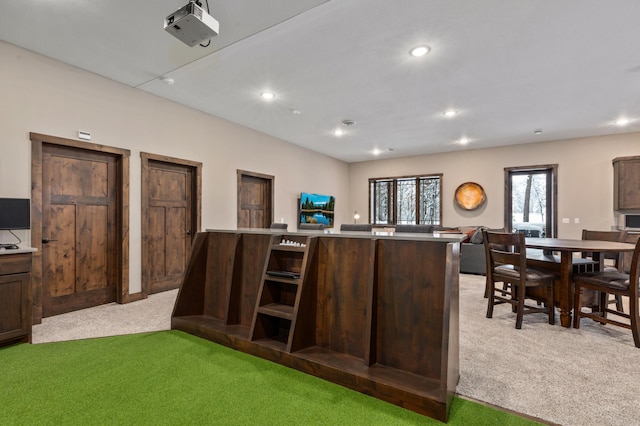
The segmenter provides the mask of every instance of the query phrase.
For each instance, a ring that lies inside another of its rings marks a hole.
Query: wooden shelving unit
[[[458,273],[459,243],[457,239],[399,236],[391,237],[289,233],[281,234],[265,231],[209,231],[196,236],[188,267],[172,316],[172,327],[334,382],[445,422],[458,379]],[[300,246],[281,245],[282,239],[298,242]]]
[[[309,262],[313,255],[316,241],[316,237],[304,236],[285,237],[278,235],[272,237],[271,242],[266,258],[250,334],[252,340],[261,342],[288,352],[292,351],[295,324],[299,308]],[[273,342],[267,343],[268,339]]]

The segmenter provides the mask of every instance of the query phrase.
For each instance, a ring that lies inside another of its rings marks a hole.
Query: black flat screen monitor
[[[30,199],[10,198],[0,198],[0,230],[11,230],[30,229]]]

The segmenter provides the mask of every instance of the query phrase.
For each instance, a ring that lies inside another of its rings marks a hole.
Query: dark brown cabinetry
[[[31,253],[18,253],[14,254],[0,254],[0,346],[18,342],[31,342],[31,308],[30,285]]]
[[[457,239],[427,237],[323,234],[313,235],[298,233],[275,234],[269,231],[210,231],[197,234],[172,317],[172,327],[242,351],[288,366],[446,422],[459,375],[458,272],[459,244]],[[302,246],[280,245],[282,238],[306,244]]]
[[[640,156],[633,156],[629,157],[620,157],[613,159],[614,177],[614,210],[619,211],[640,211]]]

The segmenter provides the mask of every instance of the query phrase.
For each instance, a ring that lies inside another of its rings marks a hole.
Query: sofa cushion
[[[483,226],[479,226],[469,239],[469,242],[475,244],[483,244],[483,237],[482,230],[484,229],[488,229],[487,227]]]

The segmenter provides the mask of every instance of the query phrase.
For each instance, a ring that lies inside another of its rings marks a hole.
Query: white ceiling
[[[13,0],[0,4],[0,39],[131,86],[348,162],[579,137],[640,131],[640,0],[572,0],[554,1],[532,0],[268,0],[208,0],[211,15],[220,22],[220,35],[212,39],[209,47],[189,47],[163,30],[163,18],[186,4],[188,0]],[[431,46],[431,53],[421,58],[410,57],[409,49],[421,43]],[[258,93],[272,90],[278,97],[269,103],[261,100]],[[613,121],[624,116],[632,120],[626,127],[614,126]],[[448,107],[460,112],[452,119],[442,115]],[[332,132],[340,126],[347,133],[338,139]],[[160,78],[171,77],[176,83],[167,86]],[[357,121],[354,126],[341,126],[345,119]],[[463,136],[470,140],[466,147],[457,143]],[[375,147],[383,151],[377,158],[372,153]]]

